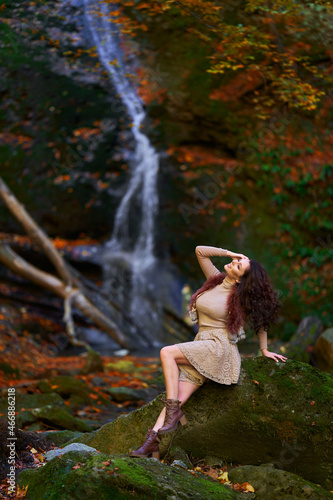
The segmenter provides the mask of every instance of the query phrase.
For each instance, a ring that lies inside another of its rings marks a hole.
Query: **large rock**
[[[295,474],[272,467],[268,464],[264,464],[260,467],[256,466],[248,465],[235,468],[229,471],[228,476],[229,480],[234,483],[240,483],[249,482],[253,487],[255,491],[255,495],[256,500],[284,500],[307,499],[316,500],[333,499],[333,495],[319,486],[303,479]]]
[[[243,495],[199,473],[193,475],[189,472],[178,467],[173,467],[163,464],[155,459],[131,459],[127,457],[116,457],[94,452],[71,451],[58,458],[54,458],[40,469],[26,470],[19,474],[17,480],[21,488],[29,484],[25,500],[83,500],[123,500],[142,499],[171,500],[214,500],[249,499],[255,497]]]
[[[291,338],[289,342],[284,346],[286,350],[285,352],[288,357],[296,361],[300,361],[309,363],[311,358],[311,353],[316,342],[323,329],[322,322],[315,316],[306,316],[301,321],[295,333]]]
[[[316,361],[321,369],[332,372],[333,370],[333,328],[329,328],[322,333],[318,338],[316,342],[314,350],[314,354]]]
[[[171,433],[164,436],[160,446],[162,457],[166,452],[172,438],[174,446],[179,446],[194,457],[203,458],[207,455],[212,455],[225,461],[234,463],[258,465],[274,461],[278,467],[298,474],[305,478],[332,490],[333,462],[332,398],[333,390],[333,378],[308,364],[289,360],[278,363],[264,357],[243,360],[240,379],[237,385],[225,386],[211,382],[205,384],[185,403],[183,409],[189,423],[178,430],[177,434]],[[146,406],[127,415],[123,415],[97,430],[70,441],[84,443],[105,453],[122,454],[138,447],[144,439],[148,426],[152,426],[163,406],[160,395]]]

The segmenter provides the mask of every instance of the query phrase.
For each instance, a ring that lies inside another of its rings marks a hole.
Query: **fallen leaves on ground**
[[[202,473],[209,476],[213,479],[218,481],[223,484],[225,484],[230,487],[240,492],[253,492],[255,491],[252,485],[247,482],[241,483],[233,483],[229,481],[228,473],[225,466],[221,469],[209,466],[202,465],[195,468],[194,470]],[[194,473],[193,470],[189,472]]]

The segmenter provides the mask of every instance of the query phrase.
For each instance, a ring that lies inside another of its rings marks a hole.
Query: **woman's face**
[[[226,264],[224,267],[225,272],[226,272],[229,277],[234,279],[239,282],[240,281],[242,276],[246,270],[250,268],[250,260],[245,258],[234,258],[230,264]]]

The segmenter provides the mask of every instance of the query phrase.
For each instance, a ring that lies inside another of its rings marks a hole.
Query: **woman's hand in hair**
[[[242,260],[242,258],[247,259],[249,260],[250,259],[246,256],[240,253],[235,253],[231,251],[228,250],[227,253],[227,257],[229,257],[233,259],[237,258],[241,258]]]
[[[262,352],[263,356],[270,358],[277,362],[280,361],[281,361],[285,362],[288,358],[285,357],[285,356],[272,352],[271,352],[266,349],[262,349]]]

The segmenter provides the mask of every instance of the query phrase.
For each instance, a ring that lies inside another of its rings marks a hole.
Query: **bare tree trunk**
[[[42,249],[55,268],[59,276],[67,284],[73,284],[73,277],[66,267],[66,264],[43,230],[39,228],[35,222],[25,209],[24,205],[20,203],[10,189],[0,177],[0,197],[4,202],[12,213],[21,224],[32,240],[34,242]]]
[[[0,261],[14,272],[51,291],[60,297],[65,300],[71,298],[74,306],[88,317],[94,321],[94,323],[108,333],[117,343],[126,348],[131,347],[125,338],[123,334],[112,320],[108,318],[87,299],[82,293],[79,288],[73,288],[69,285],[64,284],[60,279],[45,272],[40,270],[26,261],[12,250],[8,245],[0,244]]]

